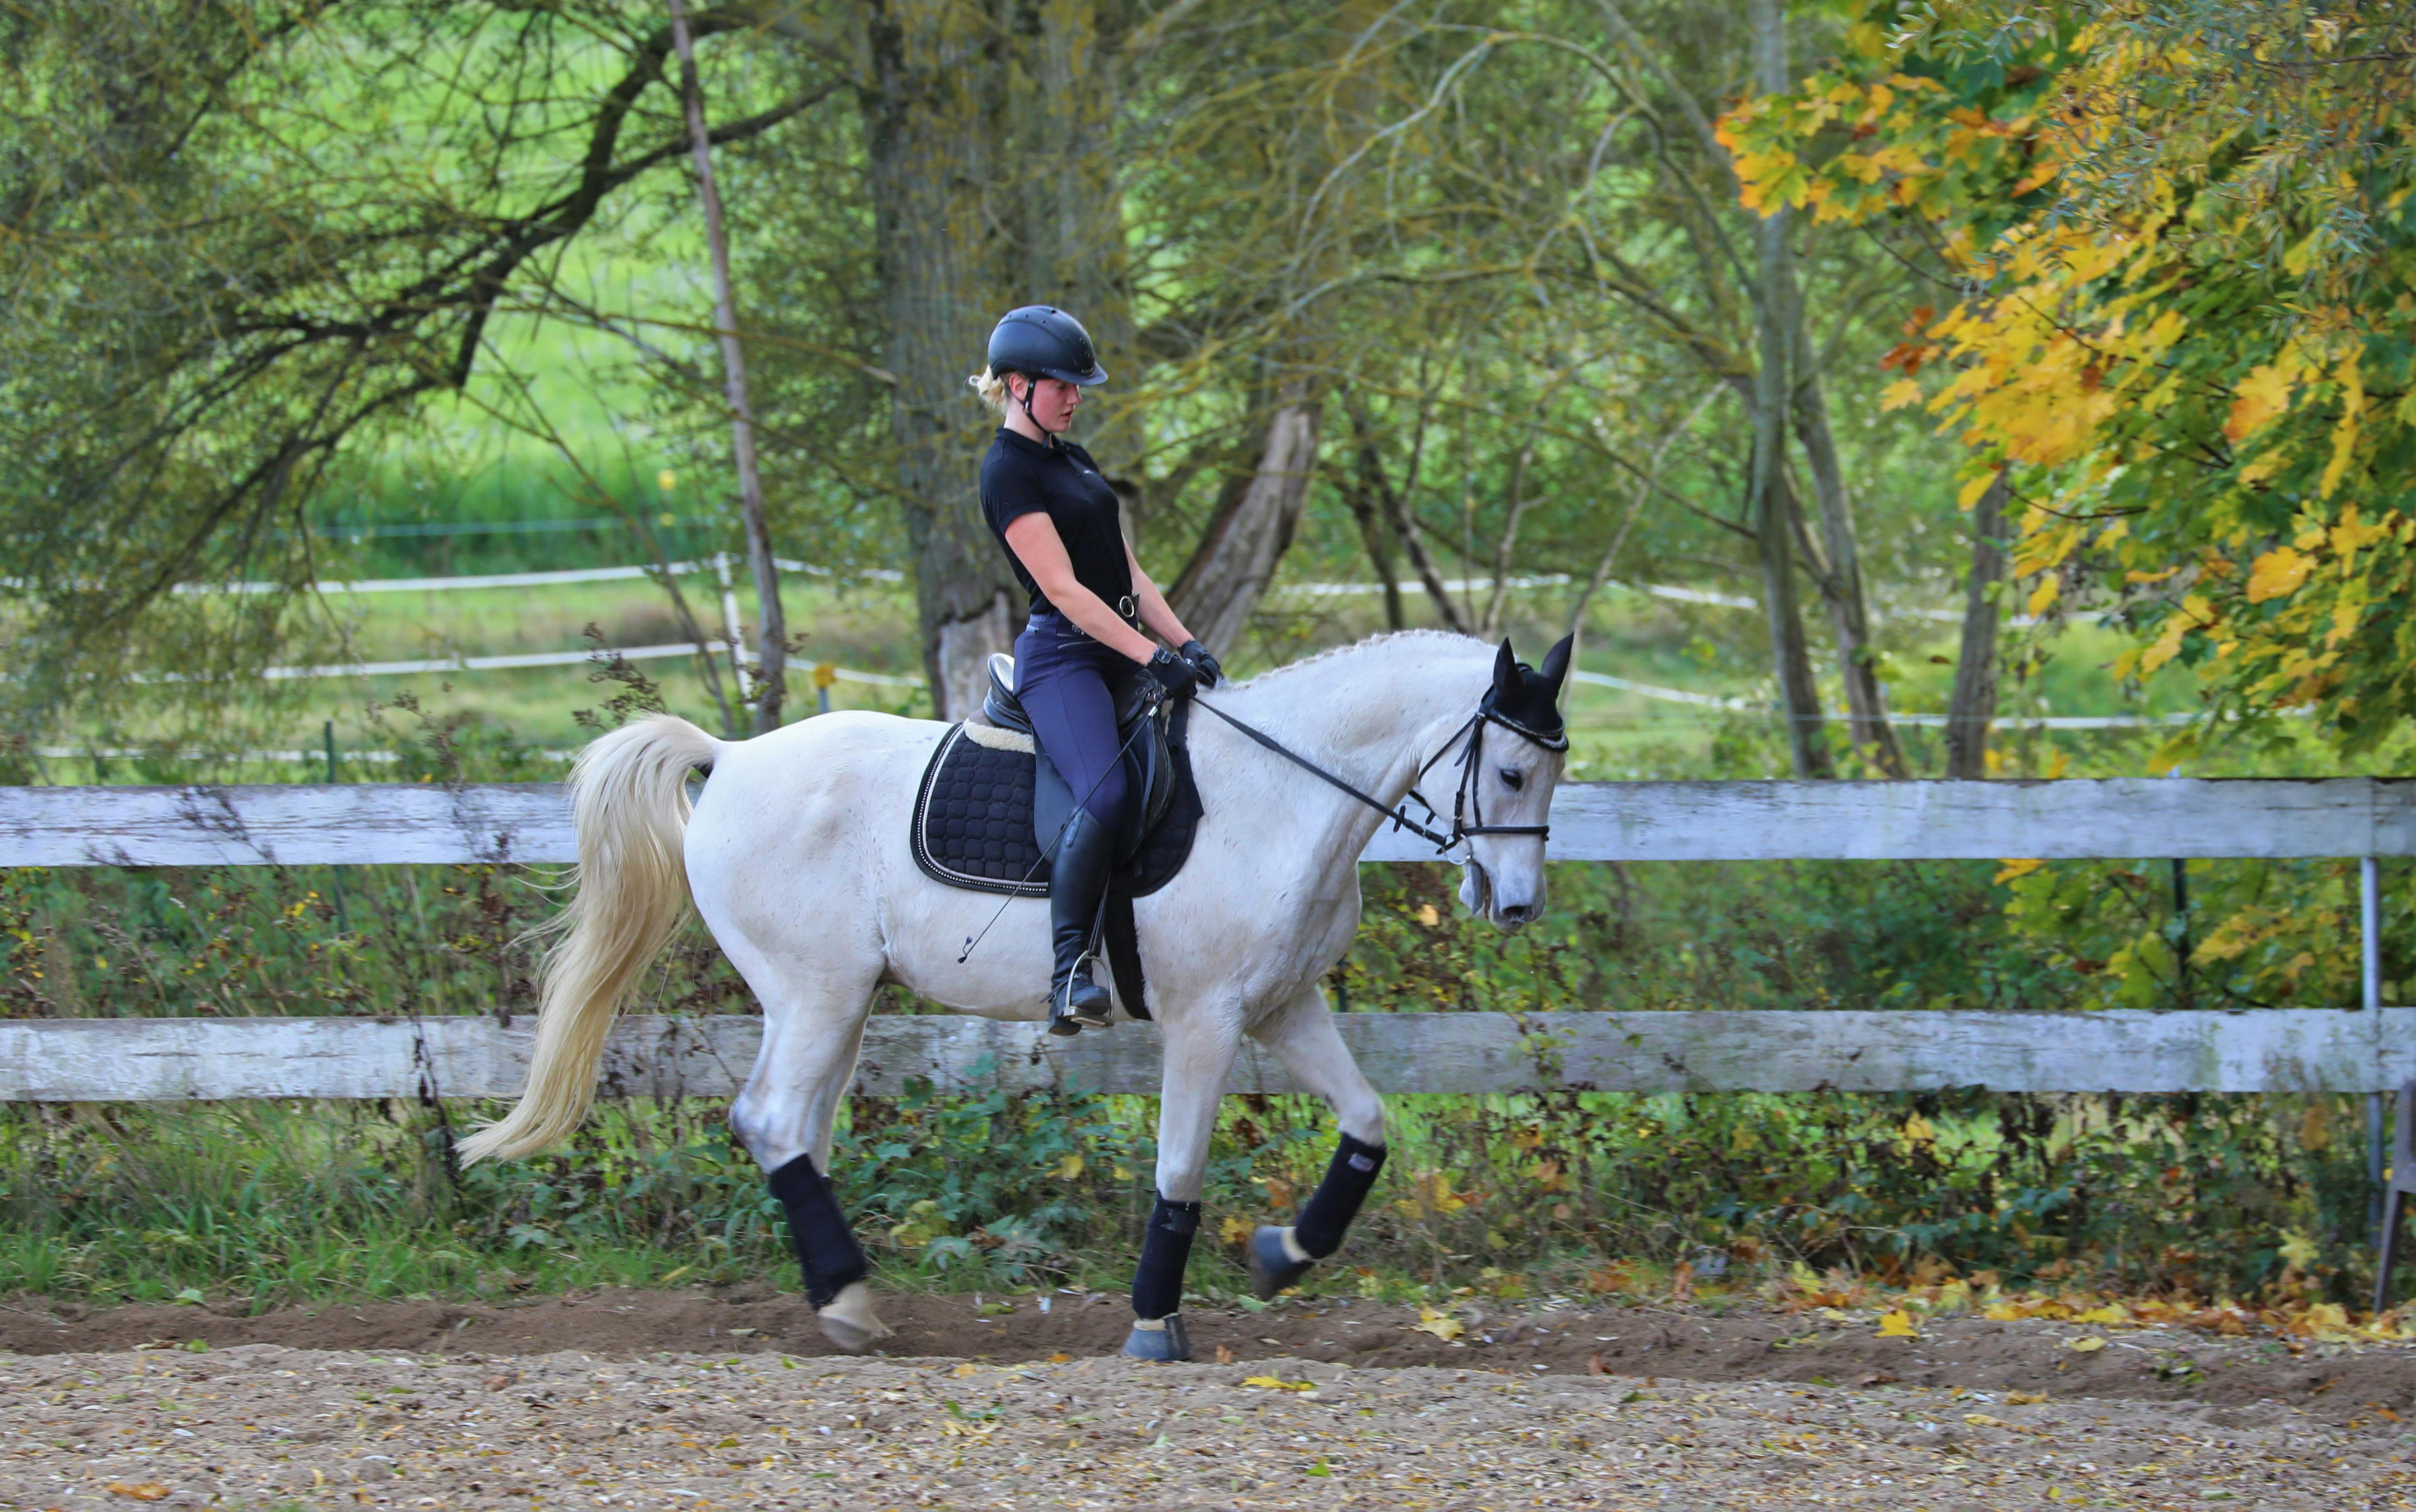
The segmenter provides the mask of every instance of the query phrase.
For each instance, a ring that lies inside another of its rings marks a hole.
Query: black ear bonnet
[[[1539,671],[1518,659],[1505,638],[1497,656],[1493,684],[1480,703],[1481,716],[1502,725],[1551,750],[1566,750],[1568,744],[1565,724],[1558,705],[1572,647],[1572,638],[1564,637],[1549,649]]]

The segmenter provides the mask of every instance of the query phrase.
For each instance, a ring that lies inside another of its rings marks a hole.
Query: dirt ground
[[[1415,1312],[1365,1302],[1290,1301],[1263,1313],[1191,1313],[1201,1364],[1151,1368],[1110,1358],[1128,1317],[1121,1296],[990,1299],[985,1317],[970,1296],[887,1298],[888,1358],[831,1357],[796,1297],[606,1292],[498,1308],[404,1302],[230,1317],[194,1307],[120,1308],[70,1318],[22,1302],[0,1319],[0,1507],[444,1508],[1318,1507],[1921,1508],[2376,1508],[2407,1506],[2416,1492],[2416,1347],[2306,1345],[2030,1322],[1925,1319],[1919,1339],[1880,1338],[1868,1318],[1537,1305],[1518,1312],[1465,1307],[1457,1343],[1414,1329]]]

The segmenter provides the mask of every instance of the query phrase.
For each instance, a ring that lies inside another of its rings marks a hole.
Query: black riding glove
[[[1192,698],[1200,689],[1201,678],[1189,661],[1164,648],[1158,648],[1144,666],[1170,698],[1178,701]]]
[[[1216,659],[1199,640],[1193,639],[1184,643],[1179,654],[1192,668],[1198,675],[1200,689],[1212,689],[1224,680],[1221,666]]]

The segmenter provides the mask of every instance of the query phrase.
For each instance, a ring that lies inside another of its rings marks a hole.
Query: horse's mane
[[[1336,658],[1381,643],[1429,641],[1482,650],[1486,649],[1485,643],[1458,632],[1427,628],[1412,628],[1377,633],[1360,641],[1331,647],[1306,658],[1271,669],[1236,687],[1236,691],[1253,690],[1272,686]]]

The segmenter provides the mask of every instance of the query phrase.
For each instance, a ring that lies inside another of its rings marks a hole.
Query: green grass
[[[2281,1246],[2298,1232],[2316,1235],[2324,1258],[2292,1284],[2353,1297],[2365,1285],[2358,1098],[2036,1098],[2015,1096],[1570,1095],[1396,1098],[1389,1166],[1345,1253],[1306,1289],[1411,1300],[1467,1286],[1510,1297],[1624,1289],[1618,1263],[1662,1270],[1714,1250],[1738,1259],[1737,1279],[1774,1279],[1799,1263],[1895,1278],[1926,1261],[2007,1278],[2246,1296],[2282,1278]],[[447,1172],[434,1109],[390,1103],[6,1111],[0,1123],[0,1291],[61,1300],[242,1305],[420,1297],[489,1299],[580,1287],[797,1282],[773,1202],[704,1103],[608,1104],[563,1155]],[[954,1290],[1124,1284],[1148,1206],[1154,1098],[938,1095],[853,1101],[835,1149],[832,1174],[887,1288]],[[1205,1225],[1189,1288],[1220,1303],[1246,1291],[1237,1241],[1251,1224],[1289,1213],[1313,1184],[1331,1146],[1331,1125],[1301,1098],[1230,1098],[1212,1148]],[[457,1127],[487,1109],[445,1109]]]

